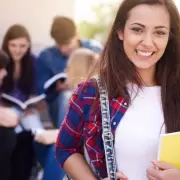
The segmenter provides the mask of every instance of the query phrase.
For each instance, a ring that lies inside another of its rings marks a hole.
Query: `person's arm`
[[[92,173],[92,172],[89,167],[85,161],[83,156],[80,154],[76,154],[78,153],[74,154],[68,158],[64,165],[64,169],[65,169],[67,173],[73,175],[70,177],[74,177],[71,179],[76,180],[97,180],[97,179]],[[121,172],[117,172],[116,175],[117,180],[128,180],[128,177],[126,176],[122,173]],[[103,178],[103,180],[109,180],[108,176],[107,178]],[[73,166],[74,162],[76,162],[76,166],[78,167]]]
[[[64,169],[72,178],[74,180],[96,180],[95,176],[86,162],[83,155],[83,131],[84,121],[83,110],[84,106],[83,102],[83,89],[82,91],[83,83],[72,96],[70,101],[69,108],[68,112],[65,119],[62,124],[57,140],[56,145],[56,158],[58,162]]]
[[[37,68],[37,88],[38,94],[40,94],[44,93],[44,88],[43,88],[46,81],[52,77],[52,73],[51,72],[50,67],[48,67],[48,60],[47,58],[49,57],[48,53],[44,52],[42,52],[36,62]]]
[[[75,153],[71,155],[65,162],[63,167],[66,172],[71,176],[73,180],[97,180],[97,179],[94,175],[92,171],[89,167],[84,158],[82,154],[76,153]]]
[[[147,171],[147,176],[149,180],[180,180],[180,170],[176,169],[176,168],[169,164],[156,161],[154,161],[152,162],[154,167],[152,168],[148,168]]]
[[[19,121],[18,115],[16,113],[12,108],[2,107],[0,107],[0,126],[9,128],[12,127],[16,127]]]

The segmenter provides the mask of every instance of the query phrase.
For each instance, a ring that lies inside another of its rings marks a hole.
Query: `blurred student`
[[[51,36],[55,42],[54,46],[48,48],[41,52],[39,58],[37,62],[38,66],[38,90],[39,94],[44,93],[43,87],[45,82],[50,78],[59,73],[64,71],[67,65],[68,59],[71,53],[75,50],[82,47],[86,48],[99,53],[103,49],[102,45],[94,40],[84,40],[79,37],[76,26],[72,19],[62,16],[58,16],[54,18],[51,29]],[[54,125],[56,128],[60,126],[64,117],[65,113],[65,109],[64,104],[66,104],[68,100],[66,97],[67,82],[63,82],[57,81],[56,85],[55,92],[50,95],[47,101],[50,115]]]
[[[12,152],[14,149],[16,142],[16,137],[14,131],[14,127],[17,125],[18,121],[18,117],[13,109],[11,109],[4,107],[0,106],[0,150],[0,179],[3,180],[9,180],[11,171],[10,172],[11,156]],[[2,85],[4,77],[7,75],[6,67],[10,60],[6,53],[1,50],[0,51],[0,86]]]
[[[36,80],[36,67],[35,58],[31,54],[31,43],[30,36],[26,28],[20,24],[17,24],[10,26],[6,33],[2,45],[2,49],[8,54],[10,58],[10,62],[7,66],[7,70],[8,74],[5,78],[1,89],[3,93],[5,93],[24,102],[32,97],[37,95]],[[17,143],[12,155],[12,179],[15,180],[23,179],[24,180],[28,179],[30,174],[34,156],[33,151],[33,145],[32,147],[33,137],[31,131],[32,128],[43,128],[42,124],[41,124],[38,112],[35,108],[30,108],[23,110],[13,104],[8,103],[4,103],[4,106],[11,108],[15,107],[17,116],[19,116],[20,122],[15,129],[17,136]]]

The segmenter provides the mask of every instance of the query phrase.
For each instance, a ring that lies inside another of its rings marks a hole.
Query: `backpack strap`
[[[107,91],[101,84],[99,77],[95,77],[99,90],[101,107],[102,125],[102,136],[104,147],[106,162],[107,173],[109,178],[109,180],[116,180],[116,164],[114,148],[114,140],[113,135],[111,129],[111,124],[109,108],[109,100]]]
[[[99,87],[100,101],[101,107],[102,125],[102,136],[104,147],[106,163],[107,172],[109,179],[110,180],[116,180],[116,164],[114,148],[114,140],[113,135],[111,129],[111,125],[109,107],[109,101],[108,94],[105,88],[101,85],[99,77],[95,76],[96,77],[92,77],[97,81],[98,89]],[[103,178],[99,177],[98,171],[97,173],[94,168],[90,162],[89,158],[87,154],[86,149],[84,149],[85,151],[85,158],[93,171],[97,177],[97,180],[101,180]],[[72,178],[68,176],[68,174],[67,173],[63,179],[64,180],[72,180]]]

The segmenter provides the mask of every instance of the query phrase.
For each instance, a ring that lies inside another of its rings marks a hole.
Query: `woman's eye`
[[[135,27],[131,29],[133,30],[133,31],[137,33],[142,33],[143,31],[141,28]]]
[[[163,31],[157,31],[156,34],[160,36],[167,34]]]

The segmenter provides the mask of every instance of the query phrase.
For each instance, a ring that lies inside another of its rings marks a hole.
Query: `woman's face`
[[[170,18],[169,14],[167,10],[164,6],[160,5],[138,5],[129,12],[129,16],[126,22],[125,27],[123,33],[122,31],[118,33],[119,39],[123,41],[124,50],[128,58],[135,66],[139,70],[154,70],[156,64],[160,59],[164,53],[168,43],[170,28]]]
[[[28,40],[26,39],[28,38],[23,37],[21,38],[19,38],[11,40],[8,43],[8,49],[11,56],[14,61],[17,62],[21,60],[27,52],[30,46],[30,44]]]

